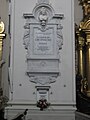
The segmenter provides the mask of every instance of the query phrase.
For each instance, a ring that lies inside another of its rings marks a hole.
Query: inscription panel
[[[39,24],[37,25],[35,25],[31,24],[30,29],[30,39],[28,53],[28,58],[33,59],[58,59],[58,53],[57,55],[58,50],[57,43],[57,33],[55,32],[57,29],[56,25],[46,25],[48,26],[44,29],[41,28]]]
[[[49,28],[47,30],[43,31],[42,31],[38,28],[34,28],[33,31],[34,35],[33,33],[34,36],[32,37],[34,38],[33,41],[33,54],[36,55],[53,55],[54,53],[54,32],[53,27]]]

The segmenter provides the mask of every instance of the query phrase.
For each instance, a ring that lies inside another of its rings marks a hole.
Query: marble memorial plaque
[[[48,28],[47,30],[43,31],[42,31],[38,28],[34,28],[34,32],[32,33],[34,33],[33,40],[33,54],[36,55],[53,55],[54,53],[54,32],[53,28]]]

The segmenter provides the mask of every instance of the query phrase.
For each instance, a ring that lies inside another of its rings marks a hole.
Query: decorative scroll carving
[[[62,49],[63,41],[63,37],[62,33],[61,29],[62,31],[62,27],[59,23],[57,26],[57,36],[58,40],[57,38],[57,44],[59,49]]]
[[[23,44],[25,45],[25,49],[28,49],[29,44],[30,40],[30,28],[29,24],[26,24],[24,27],[25,31],[23,39]]]

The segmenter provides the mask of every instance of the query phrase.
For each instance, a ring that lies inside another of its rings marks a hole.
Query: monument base
[[[75,105],[64,104],[60,106],[61,105],[54,105],[54,104],[49,106],[49,108],[42,110],[44,111],[40,111],[40,109],[33,104],[31,105],[29,104],[25,105],[27,104],[22,104],[22,102],[19,106],[18,102],[16,106],[15,104],[10,106],[9,106],[5,108],[5,117],[7,120],[11,120],[17,116],[21,114],[26,110],[24,109],[28,109],[27,114],[25,117],[25,120],[75,120],[75,115],[76,107],[73,106]]]

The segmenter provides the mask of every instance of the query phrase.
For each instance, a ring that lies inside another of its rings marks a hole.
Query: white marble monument
[[[64,15],[62,14],[55,14],[53,9],[48,3],[48,2],[43,3],[39,2],[35,7],[33,10],[33,14],[27,14],[29,13],[24,14],[24,17],[26,21],[26,23],[24,27],[25,31],[24,38],[23,37],[24,41],[25,48],[27,51],[27,58],[26,56],[27,64],[27,70],[26,72],[30,79],[30,81],[38,84],[38,83],[42,85],[46,85],[55,82],[58,77],[60,74],[59,68],[60,58],[60,49],[62,49],[63,40],[62,31],[62,27],[60,21],[61,20],[63,19]]]
[[[49,1],[50,0],[26,0],[28,1],[22,0],[12,0],[11,3],[11,52],[10,71],[9,71],[11,86],[11,90],[8,105],[5,110],[5,117],[10,119],[14,116],[19,112],[23,111],[25,109],[29,109],[28,113],[26,117],[27,120],[41,120],[47,119],[58,120],[62,119],[63,120],[75,120],[75,91],[75,62],[74,53],[75,55],[74,46],[75,48],[74,39],[74,4],[74,0],[62,0],[64,1],[56,0],[58,1],[53,0]]]

